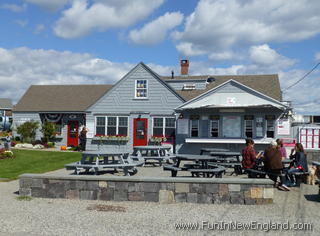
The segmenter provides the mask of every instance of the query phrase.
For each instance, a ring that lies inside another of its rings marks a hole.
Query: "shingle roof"
[[[165,81],[174,81],[189,80],[187,79],[194,80],[202,80],[206,79],[210,77],[215,79],[215,81],[211,83],[207,84],[206,89],[202,90],[190,90],[186,91],[176,90],[177,94],[178,93],[187,101],[192,99],[211,89],[216,87],[225,82],[232,79],[241,83],[253,89],[266,95],[279,101],[281,101],[282,97],[280,85],[279,80],[277,74],[272,74],[268,75],[233,75],[215,76],[211,75],[193,76],[176,76],[172,80],[170,76],[161,78]]]
[[[12,103],[11,99],[4,98],[0,98],[0,109],[12,109],[13,106]]]
[[[13,109],[14,112],[30,111],[41,112],[49,112],[53,111],[56,112],[60,111],[62,112],[66,111],[73,112],[85,111],[89,106],[93,104],[109,90],[113,85],[32,85],[23,96],[18,103]]]

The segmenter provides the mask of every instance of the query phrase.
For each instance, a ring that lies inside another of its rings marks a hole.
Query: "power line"
[[[300,82],[304,79],[316,69],[320,64],[320,62],[318,62],[314,67],[301,78],[297,81],[291,85],[284,89],[284,91],[289,89],[291,88]]]

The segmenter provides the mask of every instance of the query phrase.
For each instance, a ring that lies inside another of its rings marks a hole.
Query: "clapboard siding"
[[[106,142],[98,148],[102,149],[107,149],[110,151],[115,151],[132,152],[133,142],[133,123],[135,118],[148,118],[148,140],[152,134],[152,119],[154,116],[163,117],[172,117],[174,113],[174,108],[175,108],[183,104],[183,99],[172,90],[172,88],[167,85],[147,68],[144,64],[140,63],[122,79],[106,94],[87,110],[86,120],[88,128],[93,130],[93,136],[95,133],[95,116],[126,116],[129,118],[128,123],[128,135],[130,139],[127,143],[119,145],[111,145]],[[135,99],[135,81],[139,79],[148,80],[148,99]],[[90,137],[87,142],[87,150],[97,150],[98,146],[97,142]]]
[[[19,136],[17,133],[17,127],[18,127],[22,124],[28,121],[35,121],[39,123],[40,126],[41,124],[41,120],[39,114],[40,113],[28,112],[15,112],[12,114],[13,118],[13,136]],[[36,139],[41,139],[42,135],[42,134],[40,131],[40,129],[37,129],[36,134]]]
[[[144,67],[144,66],[140,64],[126,76],[117,84],[105,95],[94,105],[87,110],[93,113],[129,113],[139,111],[149,112],[151,114],[173,114],[173,109],[182,104],[183,103],[181,98],[167,87],[158,79],[148,71]],[[135,81],[136,79],[148,80],[148,99],[134,99],[135,87]]]
[[[195,85],[195,89],[200,89],[198,90],[204,89],[202,90],[206,89],[206,82],[204,81],[174,81],[166,80],[165,82],[169,84],[173,89],[178,90],[182,90],[185,84],[186,85]]]

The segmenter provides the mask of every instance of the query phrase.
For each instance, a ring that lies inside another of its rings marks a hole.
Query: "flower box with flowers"
[[[102,140],[111,141],[123,142],[127,142],[129,141],[129,137],[128,136],[120,135],[95,135],[93,139],[94,140],[99,140],[104,141]]]
[[[161,143],[167,141],[166,137],[162,136],[151,136],[150,140],[149,141],[154,144],[157,145],[161,145]]]

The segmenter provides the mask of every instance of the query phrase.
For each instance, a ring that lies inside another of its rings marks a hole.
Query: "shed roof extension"
[[[236,81],[255,90],[264,94],[279,101],[283,100],[282,99],[282,95],[278,75],[276,74],[272,74],[268,75],[218,75],[220,76],[212,75],[190,76],[175,76],[173,80],[170,76],[165,76],[161,77],[162,79],[170,84],[170,81],[185,81],[189,79],[192,80],[204,80],[208,78],[214,78],[213,82],[207,84],[206,89],[202,90],[197,89],[193,90],[176,90],[176,92],[180,94],[186,101],[188,101],[216,87],[222,84],[231,79]]]
[[[113,85],[32,85],[20,100],[13,110],[15,112],[80,112],[84,112],[89,106],[93,104],[110,89]]]

